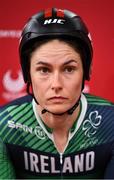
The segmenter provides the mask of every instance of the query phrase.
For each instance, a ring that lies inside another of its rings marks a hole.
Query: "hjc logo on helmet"
[[[49,18],[51,19],[46,19],[44,22],[44,24],[57,24],[55,23],[60,24],[64,24],[65,20],[60,18],[64,18],[64,11],[60,9],[57,9],[56,13],[56,17],[60,17],[58,18],[52,18],[53,14],[52,16],[52,9],[47,9],[46,11],[45,9],[44,16],[45,18]]]
[[[46,19],[44,22],[45,26],[47,24],[56,24],[54,23],[60,24],[64,24],[65,20],[63,19]]]

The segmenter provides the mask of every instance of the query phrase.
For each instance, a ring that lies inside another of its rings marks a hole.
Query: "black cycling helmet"
[[[83,65],[84,69],[84,79],[89,80],[90,78],[90,69],[93,53],[91,41],[90,39],[88,30],[85,24],[81,18],[81,17],[68,10],[63,10],[55,8],[51,9],[43,10],[34,15],[30,18],[28,22],[25,26],[21,36],[19,49],[20,59],[23,74],[25,83],[26,82],[28,82],[28,73],[27,71],[28,59],[29,58],[25,57],[24,52],[27,48],[33,41],[37,41],[42,39],[58,37],[66,37],[71,38],[77,41],[81,41],[80,42],[83,47],[85,51],[85,65]]]

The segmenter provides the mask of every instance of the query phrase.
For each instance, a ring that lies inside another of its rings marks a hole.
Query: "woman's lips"
[[[67,98],[60,96],[56,97],[58,96],[55,96],[50,98],[47,100],[55,103],[60,103],[64,102]]]

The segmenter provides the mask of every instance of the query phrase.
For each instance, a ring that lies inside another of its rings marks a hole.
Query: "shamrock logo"
[[[86,132],[84,133],[87,137],[91,137],[92,136],[96,133],[98,128],[101,123],[102,116],[98,114],[98,111],[94,111],[89,114],[89,118],[84,121],[83,125],[82,130]]]

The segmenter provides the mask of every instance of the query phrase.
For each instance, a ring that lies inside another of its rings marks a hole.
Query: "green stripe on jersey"
[[[103,105],[110,105],[108,106],[113,105],[114,107],[114,104],[105,99],[101,98],[100,97],[88,94],[83,94],[86,96],[87,100],[90,104]]]

